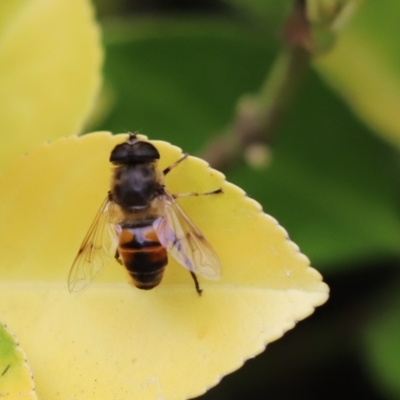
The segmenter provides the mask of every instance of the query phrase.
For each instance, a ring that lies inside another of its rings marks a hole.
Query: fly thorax
[[[123,165],[116,168],[114,175],[114,181],[112,193],[113,201],[114,201],[127,211],[133,212],[147,209],[157,194],[158,185],[155,167],[153,163],[139,163],[137,164]]]

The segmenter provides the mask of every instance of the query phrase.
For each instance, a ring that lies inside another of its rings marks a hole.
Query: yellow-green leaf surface
[[[31,369],[27,363],[25,354],[19,346],[17,340],[9,331],[6,326],[0,323],[0,398],[7,400],[33,400],[37,399],[36,393],[34,389],[34,383]]]
[[[261,212],[259,204],[245,196],[241,189],[225,181],[223,175],[209,168],[203,160],[190,157],[167,175],[167,187],[173,193],[212,190],[222,186],[224,193],[219,195],[178,199],[180,204],[204,234],[220,256],[223,272],[220,281],[199,280],[204,291],[201,297],[196,294],[190,274],[171,258],[162,283],[151,291],[142,291],[130,285],[126,270],[113,259],[101,272],[96,280],[83,292],[73,295],[67,291],[67,275],[81,242],[109,188],[110,173],[109,154],[113,147],[126,139],[126,135],[112,136],[105,132],[58,140],[50,145],[43,145],[16,163],[0,181],[0,186],[8,188],[2,197],[0,236],[3,250],[0,259],[0,315],[12,325],[28,353],[34,370],[38,396],[42,399],[183,399],[199,395],[219,381],[222,376],[240,367],[245,360],[263,351],[266,344],[279,338],[298,321],[310,315],[315,307],[324,303],[328,296],[328,287],[322,282],[320,274],[309,266],[309,261],[287,237],[286,233],[273,218]],[[152,141],[161,153],[160,167],[164,168],[182,156],[180,149],[165,142]]]
[[[385,138],[400,147],[400,119],[398,110],[400,109],[400,66],[398,38],[400,34],[398,19],[400,12],[400,3],[396,0],[388,0],[376,1],[370,0],[364,2],[349,25],[339,37],[335,46],[332,51],[318,58],[315,63],[316,68],[330,85],[335,88],[361,119]]]
[[[61,136],[79,133],[92,106],[100,83],[100,70],[102,57],[98,28],[93,19],[93,10],[88,0],[18,0],[16,1],[0,1],[0,91],[2,100],[0,110],[0,140],[2,151],[0,162],[0,171],[17,157],[44,140],[53,139]]]

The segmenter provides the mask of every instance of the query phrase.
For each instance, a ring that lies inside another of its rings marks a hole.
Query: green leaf
[[[31,369],[26,361],[26,357],[21,348],[20,348],[16,339],[9,331],[5,325],[0,322],[0,398],[10,399],[11,400],[20,400],[24,399],[29,400],[38,400],[34,388],[34,383]]]
[[[399,317],[400,313],[400,303],[399,286],[397,285],[386,295],[384,301],[380,301],[375,309],[375,314],[364,329],[365,349],[365,353],[371,372],[371,377],[376,380],[377,386],[390,398],[400,398],[400,383],[399,379],[400,373],[400,321]]]
[[[224,21],[185,21],[169,20],[161,22],[134,22],[126,27],[121,23],[115,27],[105,27],[106,52],[105,75],[108,82],[114,90],[115,108],[106,120],[97,128],[117,132],[129,130],[138,130],[152,138],[161,138],[178,144],[193,154],[211,133],[222,128],[232,117],[237,98],[244,92],[257,90],[263,79],[266,71],[273,59],[273,47],[267,46],[252,34],[231,23]]]
[[[225,2],[234,6],[238,9],[252,17],[253,21],[258,21],[262,28],[268,31],[280,31],[288,15],[292,8],[292,3],[285,1],[250,0],[225,0]]]

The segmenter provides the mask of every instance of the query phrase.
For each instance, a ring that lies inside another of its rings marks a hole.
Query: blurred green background
[[[340,59],[335,71],[353,84],[349,86],[337,84],[318,67],[318,55],[314,52],[315,65],[311,62],[288,104],[284,115],[268,139],[269,161],[264,167],[253,168],[242,159],[224,170],[228,180],[240,186],[282,224],[331,287],[331,297],[328,303],[256,358],[246,362],[243,368],[228,376],[201,398],[205,400],[258,399],[400,399],[400,285],[399,272],[400,240],[399,155],[395,146],[396,138],[386,141],[382,138],[394,134],[382,131],[354,107],[354,92],[366,89],[362,80],[363,69],[347,68],[351,59]],[[105,83],[96,114],[87,130],[109,130],[115,133],[137,130],[151,138],[166,140],[195,155],[201,155],[208,143],[232,124],[241,95],[258,92],[283,47],[282,36],[283,28],[293,10],[293,2],[258,0],[205,1],[151,0],[96,0],[94,4],[102,27],[106,58],[104,69]],[[386,71],[391,71],[391,80],[400,83],[399,3],[393,0],[365,1],[336,37],[332,21],[347,1],[323,1],[327,15],[313,24],[313,33],[327,43],[345,41],[347,31],[362,35],[360,53],[377,55],[363,65],[379,62],[382,67],[373,77],[378,87],[388,86]],[[376,93],[365,91],[373,112],[380,99]],[[397,115],[392,115],[400,130],[400,101]],[[335,46],[323,49],[335,53]],[[351,54],[357,62],[358,52]],[[381,116],[377,106],[376,119]]]

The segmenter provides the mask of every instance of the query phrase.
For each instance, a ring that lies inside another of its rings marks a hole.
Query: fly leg
[[[192,192],[176,194],[172,194],[173,198],[190,197],[194,196],[211,195],[222,193],[223,193],[222,187],[216,190],[199,193],[200,192]]]
[[[197,192],[192,192],[177,194],[172,194],[173,198],[178,199],[176,198],[185,197],[197,196],[206,195],[212,195],[216,194],[223,193],[223,192],[222,188],[220,188],[215,190],[206,192],[199,193]],[[201,289],[195,273],[191,271],[189,271],[194,281],[195,287],[197,292],[200,297],[202,293],[202,289]]]
[[[200,193],[196,192],[191,192],[179,194],[175,194],[171,195],[175,198],[184,197],[196,196],[205,195],[209,195],[221,193],[223,192],[222,188],[218,188],[220,189]],[[189,155],[188,153],[184,153],[182,157],[166,168],[163,171],[164,176],[166,175],[188,157]]]
[[[164,176],[166,175],[174,168],[187,158],[189,155],[188,153],[184,153],[182,157],[166,168],[163,171]]]
[[[114,256],[117,262],[121,265],[123,265],[118,249],[117,247],[116,251],[115,256]]]
[[[195,284],[195,288],[199,296],[201,296],[202,292],[202,288],[201,290],[199,283],[195,274],[191,271],[189,271],[193,279]]]
[[[192,192],[177,194],[171,194],[174,199],[180,198],[183,197],[187,197],[207,195],[212,195],[216,194],[223,193],[222,187],[218,189],[214,190],[200,193],[198,192]],[[188,157],[188,153],[182,155],[182,157],[166,168],[163,171],[164,176],[166,175]],[[200,297],[202,293],[202,289],[200,287],[197,277],[195,273],[191,271],[189,271],[193,279],[195,286],[196,292]]]

